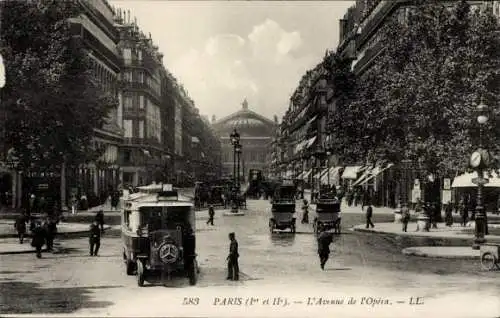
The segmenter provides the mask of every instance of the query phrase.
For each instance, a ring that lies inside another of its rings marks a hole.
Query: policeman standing
[[[103,210],[100,210],[96,213],[95,220],[100,227],[101,233],[105,232],[104,231],[104,215]]]
[[[214,224],[214,214],[215,214],[214,210],[213,205],[209,205],[208,211],[209,217],[209,218],[206,224],[209,224],[213,226]]]
[[[333,240],[331,233],[329,233],[325,230],[324,229],[321,225],[319,229],[320,233],[318,237],[318,253],[320,260],[320,265],[322,270],[324,270],[324,267],[328,259],[329,259],[330,249],[329,247]]]
[[[46,235],[45,231],[40,221],[36,221],[33,226],[32,235],[33,233],[32,241],[31,245],[36,248],[36,257],[41,259],[42,255],[42,247],[45,243],[45,239]]]
[[[16,219],[15,224],[14,226],[18,234],[19,242],[21,244],[23,244],[24,238],[24,236],[26,232],[26,225],[27,219],[24,213],[23,213]]]
[[[374,226],[373,222],[371,221],[373,214],[373,209],[371,205],[372,204],[368,204],[368,207],[366,211],[366,228],[370,228],[369,227],[373,228]]]
[[[98,256],[98,252],[100,247],[100,244],[101,232],[97,221],[95,221],[91,224],[90,229],[89,243],[90,247],[90,256]]]
[[[238,259],[239,255],[238,250],[238,243],[236,239],[235,238],[235,234],[236,233],[233,232],[229,233],[230,244],[229,253],[229,254],[227,258],[228,264],[228,271],[227,280],[231,280],[238,281],[239,279],[239,268]]]
[[[47,251],[53,251],[53,247],[54,239],[56,235],[57,231],[57,225],[56,220],[52,217],[48,217],[44,225],[45,228],[46,238]]]

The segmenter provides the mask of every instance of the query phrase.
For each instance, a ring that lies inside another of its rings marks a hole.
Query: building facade
[[[158,47],[154,45],[151,36],[147,37],[139,29],[136,22],[130,20],[130,15],[117,10],[116,25],[120,35],[120,42],[118,46],[122,62],[122,69],[120,81],[120,101],[123,106],[124,141],[121,151],[121,179],[125,185],[135,186],[150,183],[155,180],[163,179],[163,171],[170,155],[170,149],[164,141],[162,110],[168,109],[168,105],[162,105],[162,76],[164,72],[162,61],[163,55],[158,51]]]
[[[250,169],[255,169],[260,170],[269,177],[269,173],[271,166],[269,159],[269,155],[272,151],[273,147],[272,142],[275,136],[278,125],[276,116],[275,121],[266,118],[249,109],[248,103],[245,99],[240,110],[217,121],[213,120],[212,126],[218,137],[221,143],[222,163],[222,174],[227,177],[233,177],[234,159],[234,149],[229,136],[235,129],[240,135],[240,143],[242,146],[242,151],[240,165],[240,180],[245,183],[248,179],[248,173]]]

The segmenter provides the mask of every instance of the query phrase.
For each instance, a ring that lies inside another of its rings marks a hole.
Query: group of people
[[[47,247],[47,251],[53,251],[55,237],[57,233],[57,227],[58,221],[55,217],[47,216],[42,219],[31,218],[25,213],[24,213],[17,217],[14,226],[17,232],[19,243],[23,244],[27,230],[27,226],[29,223],[29,229],[32,235],[31,245],[36,249],[36,254],[37,258],[42,258],[42,248],[45,244]]]

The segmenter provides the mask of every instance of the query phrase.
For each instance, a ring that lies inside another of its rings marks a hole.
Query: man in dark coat
[[[207,220],[206,224],[209,224],[213,226],[214,224],[214,217],[215,213],[214,210],[213,205],[209,205],[208,211],[209,217],[208,222]]]
[[[332,235],[333,234],[326,232],[322,226],[320,226],[319,230],[320,234],[318,236],[318,253],[320,260],[320,265],[322,270],[324,270],[324,267],[329,258],[330,251],[329,247],[333,240]]]
[[[98,256],[98,253],[100,246],[101,231],[100,229],[97,221],[95,221],[91,224],[90,229],[89,238],[90,252],[90,256]]]
[[[46,241],[47,251],[53,251],[53,247],[54,239],[56,235],[57,231],[57,224],[55,219],[53,218],[47,218],[47,219],[44,224],[44,228],[46,236]]]
[[[104,215],[103,210],[99,210],[96,214],[95,219],[100,228],[102,234],[104,231]]]
[[[19,242],[21,244],[23,244],[24,238],[26,231],[26,227],[27,219],[24,213],[17,217],[14,226],[18,234]]]
[[[40,221],[35,221],[32,232],[32,240],[31,244],[36,250],[36,254],[37,258],[41,258],[42,256],[42,247],[45,243],[45,239],[46,235],[45,231]]]
[[[239,256],[238,249],[238,243],[236,239],[235,238],[235,234],[236,233],[233,232],[229,233],[230,244],[229,253],[229,254],[227,258],[228,264],[228,271],[227,280],[233,280],[238,281],[239,279],[239,267],[238,260]]]
[[[373,209],[371,205],[368,205],[366,212],[366,228],[372,227],[373,229],[374,225],[371,220],[371,219],[373,215]]]

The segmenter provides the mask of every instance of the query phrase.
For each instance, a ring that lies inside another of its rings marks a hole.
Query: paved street
[[[350,226],[361,223],[364,215],[352,213],[344,213],[344,233],[335,239],[332,257],[324,272],[320,270],[316,253],[316,247],[311,225],[298,227],[296,236],[286,233],[269,234],[267,226],[270,205],[267,201],[249,201],[249,208],[243,217],[230,217],[217,214],[214,228],[205,224],[206,216],[199,213],[197,224],[197,246],[201,268],[200,280],[196,287],[190,287],[186,279],[176,279],[163,286],[157,285],[146,288],[138,288],[134,277],[126,276],[121,257],[120,238],[103,237],[100,257],[88,257],[87,239],[69,239],[61,241],[55,254],[44,254],[44,258],[37,260],[33,254],[0,255],[0,312],[13,314],[30,313],[93,315],[143,315],[188,314],[192,315],[203,308],[203,315],[217,309],[208,301],[219,295],[233,294],[240,297],[259,295],[280,288],[280,294],[293,293],[307,297],[314,290],[314,295],[330,296],[333,291],[351,295],[370,289],[368,294],[379,297],[383,294],[392,296],[396,290],[400,296],[443,296],[466,289],[474,293],[480,292],[483,300],[488,299],[490,290],[500,290],[497,272],[480,272],[478,261],[453,259],[432,259],[406,256],[401,253],[401,248],[426,243],[408,239],[394,238],[368,233],[355,233],[348,230]],[[240,282],[225,281],[225,260],[228,243],[226,234],[235,230],[240,246],[240,266],[242,273]],[[205,303],[193,309],[182,305],[183,297],[198,297]],[[392,215],[375,215],[375,222],[388,221]],[[229,315],[236,312],[227,308],[216,314]],[[305,313],[306,306],[299,307],[291,314]],[[172,306],[162,309],[162,305],[167,299]],[[490,303],[490,309],[499,308],[500,303]],[[393,308],[388,314],[392,315],[399,312]],[[324,288],[326,294],[320,294]],[[157,308],[150,313],[150,308]]]

